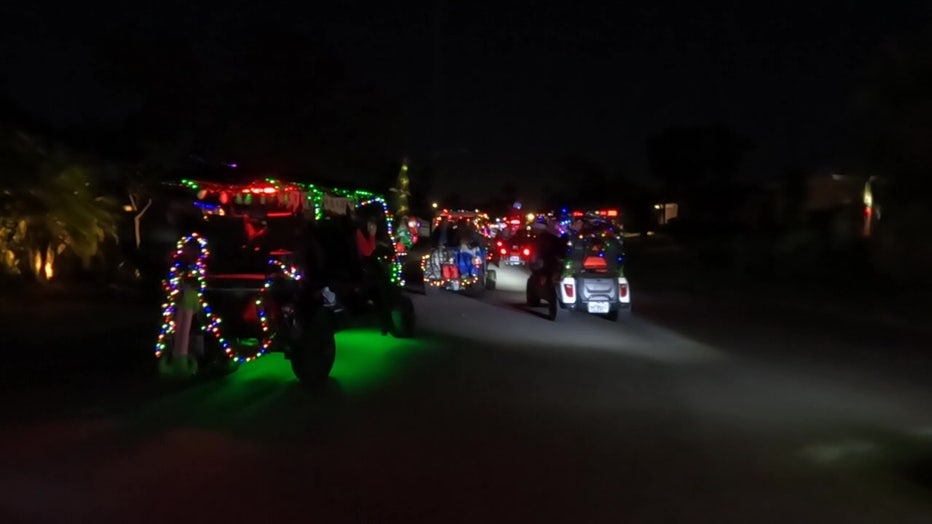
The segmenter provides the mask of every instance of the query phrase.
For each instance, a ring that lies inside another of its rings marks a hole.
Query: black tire
[[[313,388],[319,386],[327,380],[334,363],[336,346],[335,341],[332,314],[323,308],[317,308],[307,320],[303,326],[299,326],[299,331],[290,349],[290,359],[293,372],[302,385]]]
[[[495,270],[487,270],[485,280],[485,289],[492,291],[496,289],[496,282],[497,274]]]
[[[398,299],[392,312],[393,324],[392,335],[396,338],[413,338],[415,333],[416,317],[413,302],[410,297],[402,295]]]
[[[532,307],[536,307],[540,306],[540,297],[538,296],[536,286],[533,282],[535,278],[533,275],[528,278],[526,286],[526,300],[527,306]]]
[[[462,288],[462,293],[466,295],[474,298],[478,298],[482,296],[486,289],[487,275],[483,272],[480,276],[479,280],[476,282],[463,289]]]
[[[547,301],[548,305],[548,319],[552,321],[556,319],[558,309],[557,298],[555,289],[551,289],[548,293]]]

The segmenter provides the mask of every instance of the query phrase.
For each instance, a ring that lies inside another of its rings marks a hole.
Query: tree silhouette
[[[929,146],[932,141],[932,35],[925,31],[915,36],[904,38],[887,46],[870,69],[866,82],[857,94],[856,100],[861,120],[861,150],[870,175],[879,175],[889,181],[882,195],[878,192],[873,198],[883,206],[883,215],[871,239],[875,265],[887,275],[912,287],[920,283],[932,285],[932,280],[927,269],[932,262],[932,242],[926,232],[932,221],[932,150]]]
[[[750,141],[738,134],[734,129],[721,125],[678,127],[668,129],[648,140],[648,161],[651,175],[663,184],[664,192],[667,199],[680,202],[682,206],[696,214],[700,213],[723,218],[737,208],[734,200],[737,196],[735,181],[746,153],[751,149]]]
[[[876,173],[892,178],[891,196],[901,202],[932,201],[932,148],[928,147],[932,139],[932,36],[926,31],[916,36],[888,45],[870,69],[867,80],[857,95],[856,101],[862,120],[862,151],[866,152],[865,159]]]

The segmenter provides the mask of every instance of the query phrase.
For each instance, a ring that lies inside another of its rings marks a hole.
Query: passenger
[[[480,255],[478,232],[465,220],[460,220],[457,226],[459,244],[458,258],[457,263],[461,275],[466,275],[474,277],[478,275],[478,267],[474,264],[474,260]]]
[[[309,293],[314,304],[322,304],[326,307],[333,307],[337,305],[335,293],[331,289],[336,276],[332,269],[334,252],[329,257],[322,242],[322,229],[313,223],[309,223],[306,228],[301,242],[296,261],[304,276],[303,281],[305,291]]]
[[[365,286],[368,291],[374,292],[374,302],[376,307],[382,335],[386,335],[393,331],[393,326],[391,296],[391,281],[376,253],[378,244],[377,239],[378,226],[374,220],[369,219],[359,225],[356,231],[356,242],[363,269]]]
[[[559,270],[566,256],[566,245],[562,233],[556,224],[537,223],[533,227],[537,233],[537,238],[534,259],[532,263],[532,272],[536,275],[551,277]]]
[[[438,223],[431,235],[431,241],[434,248],[439,248],[447,246],[449,231],[449,224],[445,216]]]

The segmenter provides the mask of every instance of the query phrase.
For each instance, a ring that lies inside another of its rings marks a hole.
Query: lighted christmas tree
[[[395,193],[396,203],[395,215],[399,217],[404,217],[408,215],[409,211],[409,202],[410,192],[407,159],[403,161],[398,177],[396,187],[390,190]]]
[[[407,224],[403,222],[399,222],[395,230],[395,234],[398,242],[404,246],[405,250],[409,249],[413,246],[414,242],[413,236],[411,231]],[[402,216],[402,221],[405,219]]]

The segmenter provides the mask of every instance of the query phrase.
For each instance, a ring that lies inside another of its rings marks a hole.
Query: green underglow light
[[[425,350],[427,344],[415,339],[397,339],[390,336],[382,336],[378,330],[370,329],[353,329],[336,334],[336,359],[330,376],[347,393],[358,393],[401,378],[404,372],[406,361],[414,354]],[[233,388],[243,387],[255,381],[295,382],[295,378],[289,362],[280,354],[272,354],[240,368],[235,374],[229,376],[228,385]]]

